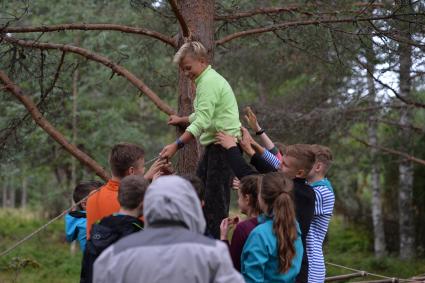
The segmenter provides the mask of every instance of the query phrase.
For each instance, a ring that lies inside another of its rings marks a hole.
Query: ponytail
[[[292,193],[293,189],[293,182],[282,174],[282,173],[277,172],[266,174],[262,180],[260,195],[270,211],[266,212],[270,215],[274,215],[273,226],[273,230],[276,236],[278,248],[279,270],[280,273],[286,273],[290,268],[292,260],[295,256],[295,249],[294,242],[297,238],[296,217]]]
[[[274,215],[273,229],[275,233],[277,238],[278,248],[279,268],[279,272],[284,273],[290,268],[291,262],[295,255],[295,251],[294,242],[297,238],[296,224],[294,208],[293,202],[291,196],[287,193],[281,193],[275,200],[273,209]]]

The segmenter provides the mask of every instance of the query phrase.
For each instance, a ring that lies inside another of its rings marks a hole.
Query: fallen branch
[[[44,32],[64,31],[69,30],[82,30],[87,31],[91,30],[108,31],[119,31],[125,33],[127,33],[143,35],[157,39],[175,48],[177,47],[177,42],[171,37],[165,35],[161,33],[143,28],[114,24],[95,24],[75,23],[70,24],[65,24],[51,25],[32,27],[7,27],[0,29],[0,33],[21,33]]]
[[[138,78],[124,67],[113,62],[108,58],[92,52],[88,50],[83,48],[65,44],[43,43],[34,41],[30,41],[22,40],[7,36],[0,35],[0,38],[9,43],[30,48],[45,49],[53,49],[60,50],[64,52],[69,52],[73,53],[78,54],[90,60],[98,62],[109,68],[114,72],[122,76],[132,83],[136,87],[148,97],[157,107],[160,110],[168,115],[174,114],[175,112],[172,108],[158,97],[156,93],[151,90],[143,81]]]
[[[325,278],[325,282],[330,282],[343,281],[347,281],[345,280],[354,278],[367,276],[367,273],[365,272],[356,272],[356,273],[341,275],[329,277]]]
[[[64,136],[43,116],[31,98],[23,94],[22,90],[15,84],[11,80],[4,72],[0,71],[0,79],[2,83],[8,91],[18,99],[25,107],[30,114],[34,121],[51,137],[61,145],[70,153],[82,163],[92,170],[101,178],[106,181],[110,178],[108,173],[94,160],[85,153],[79,149],[74,145],[68,142]]]

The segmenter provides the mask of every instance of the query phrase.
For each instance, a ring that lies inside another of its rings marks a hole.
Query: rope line
[[[390,277],[378,274],[352,268],[337,264],[329,262],[326,262],[326,264],[332,266],[337,267],[348,270],[364,274],[367,274],[364,276],[371,276],[379,278],[391,280],[391,282],[418,282],[418,280],[410,279],[403,279],[394,277]]]
[[[87,196],[67,209],[62,212],[58,215],[29,234],[20,240],[4,251],[0,254],[0,258],[6,255],[16,248],[18,247],[46,228],[51,224],[57,220],[61,218],[66,214],[75,208],[80,204],[85,201],[93,194],[99,191],[102,187],[101,187],[94,190]],[[151,163],[155,161],[160,157],[158,156],[146,162],[145,165],[149,165]]]

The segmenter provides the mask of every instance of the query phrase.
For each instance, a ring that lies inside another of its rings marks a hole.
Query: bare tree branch
[[[125,33],[129,33],[143,35],[151,37],[159,40],[175,48],[177,47],[177,42],[171,37],[165,35],[161,33],[143,28],[114,24],[95,24],[75,23],[70,24],[62,24],[45,26],[31,27],[7,27],[0,29],[0,33],[21,33],[44,32],[62,31],[69,30],[82,30],[86,31],[90,30],[111,31],[119,31]]]
[[[389,148],[377,145],[373,145],[363,140],[353,136],[350,136],[352,139],[360,143],[369,147],[372,147],[388,153],[389,153],[406,158],[406,159],[425,166],[425,160],[417,158],[404,152],[403,152]]]
[[[287,22],[282,23],[243,31],[234,33],[226,36],[220,39],[215,42],[216,45],[222,45],[234,39],[241,37],[269,32],[286,28],[293,27],[324,24],[329,23],[336,23],[364,22],[382,20],[386,20],[391,19],[395,17],[392,13],[391,15],[371,17],[356,18],[350,17],[351,18],[333,19],[322,19],[306,20]],[[405,15],[419,15],[417,14],[402,14]]]
[[[122,76],[132,83],[136,87],[142,92],[156,105],[158,109],[165,113],[169,115],[176,113],[171,107],[158,97],[156,93],[151,90],[143,81],[138,78],[132,73],[125,68],[113,62],[108,58],[92,52],[83,48],[70,45],[49,43],[44,43],[32,41],[28,41],[22,40],[7,36],[0,35],[0,38],[12,44],[31,48],[44,49],[55,49],[60,50],[64,52],[69,52],[73,53],[78,54],[90,60],[98,62],[109,68],[114,72]]]
[[[4,72],[0,70],[0,79],[2,83],[8,91],[18,99],[25,107],[30,114],[34,121],[51,137],[60,144],[70,153],[82,163],[92,170],[101,178],[106,181],[110,178],[109,174],[94,160],[85,153],[79,149],[74,145],[68,142],[64,136],[43,116],[31,98],[23,94],[22,90],[15,84],[14,84]]]
[[[191,37],[191,32],[182,14],[181,13],[175,0],[169,0],[169,2],[175,15],[176,15],[178,21],[181,27],[182,31],[184,37],[190,39]]]
[[[215,15],[214,18],[215,21],[219,21],[238,20],[238,19],[250,17],[258,15],[268,15],[282,13],[287,12],[291,13],[295,12],[312,16],[314,15],[333,14],[340,14],[344,12],[347,13],[362,13],[362,11],[348,10],[350,11],[333,11],[321,13],[314,13],[303,10],[303,9],[308,8],[313,8],[319,6],[311,4],[306,4],[301,6],[299,5],[292,5],[284,7],[265,7],[238,13],[234,13],[223,15]],[[362,7],[368,5],[365,9],[373,7],[383,7],[383,4],[369,3],[356,3],[355,6]]]
[[[225,15],[215,15],[214,18],[215,21],[231,20],[235,20],[243,18],[250,17],[261,14],[273,14],[285,12],[292,12],[297,11],[301,8],[300,7],[299,5],[292,5],[294,6],[280,7],[274,7],[260,8],[253,10],[238,13],[234,13]]]

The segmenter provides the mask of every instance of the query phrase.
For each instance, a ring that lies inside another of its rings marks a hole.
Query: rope
[[[75,208],[80,204],[85,201],[93,194],[99,191],[102,187],[101,187],[94,190],[87,196],[67,209],[62,212],[58,215],[26,236],[1,253],[0,257],[2,257],[6,255],[19,246],[27,241],[40,232],[46,228],[51,224],[57,220],[61,218],[66,214]],[[158,156],[146,162],[145,165],[149,165],[151,163],[155,161],[160,157]]]
[[[365,274],[364,276],[371,276],[375,277],[380,278],[391,280],[391,282],[418,282],[417,280],[411,279],[403,279],[392,277],[390,277],[382,275],[369,272],[356,269],[333,263],[327,262],[326,263],[326,264],[332,266],[337,267],[348,270]]]

